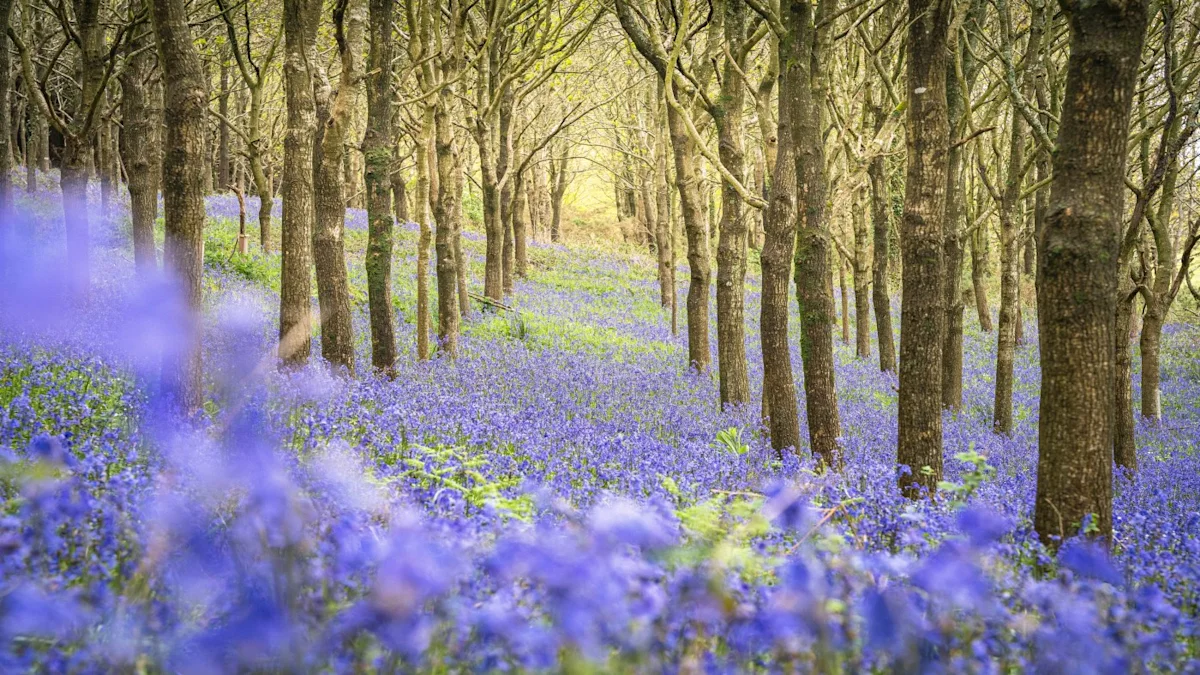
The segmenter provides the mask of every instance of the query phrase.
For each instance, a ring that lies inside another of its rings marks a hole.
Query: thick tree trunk
[[[279,358],[287,364],[301,364],[307,361],[311,348],[311,300],[312,240],[315,216],[313,196],[313,153],[316,125],[312,74],[308,64],[315,61],[317,23],[320,7],[319,0],[285,0],[284,16],[285,50],[284,70],[287,111],[287,131],[284,141],[283,210],[281,228],[281,280],[279,334]]]
[[[750,399],[750,386],[745,344],[744,292],[746,271],[747,223],[743,202],[736,189],[726,181],[721,182],[721,209],[717,255],[717,329],[720,402],[722,406],[746,404]],[[732,54],[742,54],[746,35],[746,7],[743,0],[728,0],[723,3],[725,40],[728,46],[721,85],[721,92],[713,117],[717,128],[719,156],[721,163],[729,174],[741,184],[745,178],[745,159],[743,145],[743,116],[745,84],[738,73],[746,73],[745,56],[736,61]]]
[[[941,402],[942,341],[945,317],[943,237],[949,167],[948,161],[949,133],[946,91],[947,38],[950,6],[948,0],[909,0],[908,53],[906,59],[906,80],[910,97],[907,112],[907,168],[901,238],[903,261],[902,307],[899,376],[898,463],[909,469],[901,472],[899,484],[907,496],[916,498],[924,492],[935,493],[942,478],[942,427]]]
[[[764,216],[764,242],[761,256],[762,284],[760,325],[763,365],[763,406],[773,448],[780,453],[789,448],[798,452],[800,447],[800,432],[796,387],[793,375],[789,339],[789,293],[796,232],[796,180],[791,113],[801,102],[794,100],[804,95],[797,85],[797,65],[805,52],[798,36],[788,35],[780,38],[781,71],[779,77],[778,142],[770,184],[771,190]]]
[[[750,401],[750,371],[746,363],[745,324],[746,223],[742,198],[733,186],[721,180],[721,219],[719,223],[720,240],[716,250],[716,361],[719,371],[721,406],[745,404]],[[745,105],[745,84],[739,74],[746,71],[744,55],[738,62],[730,54],[742,54],[745,40],[745,5],[743,0],[727,0],[724,4],[725,41],[728,45],[721,85],[721,95],[713,113],[721,163],[737,183],[745,182],[745,155],[742,138],[742,110]]]
[[[341,68],[337,92],[331,102],[331,87],[322,67],[315,66],[315,95],[318,125],[313,159],[315,227],[313,234],[313,251],[318,291],[322,356],[331,364],[354,374],[354,347],[351,304],[344,249],[345,202],[343,172],[344,148],[358,87],[359,71],[357,59],[362,47],[362,20],[360,2],[350,9],[348,0],[338,0],[333,12],[333,21]]]
[[[1039,269],[1039,332],[1042,367],[1038,478],[1034,525],[1044,544],[1055,548],[1078,531],[1087,520],[1098,539],[1110,544],[1112,534],[1113,354],[1120,225],[1123,217],[1126,145],[1132,96],[1147,24],[1146,0],[1105,0],[1090,3],[1062,0],[1071,29],[1071,47],[1049,202],[1037,257]]]
[[[162,150],[159,143],[160,130],[163,120],[151,90],[161,86],[159,80],[153,76],[154,52],[149,49],[150,40],[144,35],[136,34],[129,44],[129,56],[120,78],[122,90],[121,111],[123,128],[120,138],[120,149],[128,177],[135,267],[140,274],[157,269],[157,257],[154,236],[154,226],[157,218],[158,180],[162,170],[159,161]]]
[[[872,232],[873,246],[873,283],[872,290],[876,321],[876,329],[881,371],[895,371],[895,343],[893,333],[888,279],[889,243],[889,210],[884,161],[884,157],[877,152],[872,158],[868,168],[871,191]],[[871,110],[876,134],[882,129],[886,117],[881,107],[874,105]]]
[[[368,222],[368,239],[366,262],[373,367],[389,377],[395,376],[396,342],[392,303],[392,283],[393,225],[390,176],[393,163],[392,148],[392,78],[393,44],[392,29],[393,3],[389,0],[369,0],[369,50],[366,68],[368,108],[366,132],[362,143],[365,165],[365,182]]]
[[[207,89],[200,57],[188,24],[185,0],[158,0],[149,3],[160,56],[164,84],[164,107],[172,112],[165,119],[162,179],[165,229],[164,266],[179,282],[193,312],[198,314],[201,308],[203,253],[203,228],[206,216],[204,203],[205,143],[207,104]],[[164,355],[162,375],[164,389],[172,393],[188,412],[197,412],[203,403],[199,320],[191,335]]]
[[[822,32],[814,28],[813,7],[807,3],[791,3],[783,19],[788,31],[796,36],[804,52],[799,55],[796,73],[799,95],[789,97],[793,129],[799,210],[795,270],[801,329],[800,343],[810,444],[814,456],[820,464],[838,470],[842,467],[842,453],[839,445],[840,423],[835,384],[832,330],[834,319],[831,267],[833,255],[826,206],[827,191],[821,117],[825,92],[820,65],[823,50],[819,44]],[[817,18],[825,11],[831,11],[830,2],[822,2]]]
[[[1141,360],[1141,417],[1156,422],[1161,420],[1160,381],[1160,347],[1164,318],[1160,303],[1156,301],[1146,304],[1139,344]]]

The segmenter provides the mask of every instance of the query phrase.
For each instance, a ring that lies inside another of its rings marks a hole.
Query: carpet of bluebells
[[[533,244],[530,278],[517,282],[513,313],[476,308],[465,323],[462,358],[419,363],[413,355],[416,226],[399,227],[394,291],[402,356],[395,381],[369,376],[363,259],[365,214],[349,211],[347,245],[358,341],[359,378],[348,379],[319,365],[281,374],[273,361],[279,262],[277,255],[233,253],[238,206],[232,197],[209,198],[204,316],[189,317],[166,280],[134,278],[127,207],[115,203],[109,224],[93,212],[92,290],[85,304],[67,292],[60,201],[49,185],[27,196],[20,188],[0,288],[0,671],[79,672],[926,672],[1200,672],[1200,329],[1173,323],[1164,338],[1163,422],[1138,425],[1140,474],[1115,476],[1115,544],[1111,557],[1075,538],[1051,556],[1032,533],[1039,381],[1034,321],[1017,356],[1016,429],[1010,438],[990,433],[994,340],[967,317],[964,410],[945,418],[946,481],[938,501],[909,502],[895,490],[896,379],[837,344],[837,379],[847,470],[818,474],[805,448],[779,458],[768,448],[755,407],[719,411],[715,380],[684,371],[685,347],[658,306],[653,262],[643,255]],[[157,392],[158,364],[201,326],[208,397],[202,416],[174,417]],[[757,279],[746,291],[751,380],[760,381]],[[467,232],[464,244],[475,284],[482,277],[482,237]]]

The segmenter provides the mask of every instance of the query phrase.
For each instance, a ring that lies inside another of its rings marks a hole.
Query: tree
[[[763,387],[764,409],[770,431],[772,447],[778,451],[800,448],[800,427],[788,336],[789,291],[795,243],[796,223],[796,166],[794,155],[792,112],[798,104],[792,99],[803,96],[796,82],[804,55],[804,46],[798,33],[785,29],[777,38],[781,66],[778,77],[779,97],[775,160],[772,170],[768,205],[764,215],[764,241],[761,255],[762,287],[760,326],[763,361]]]
[[[86,296],[90,282],[89,218],[87,204],[88,163],[94,135],[101,122],[105,88],[112,74],[115,60],[134,26],[127,23],[120,25],[111,44],[106,47],[105,40],[106,27],[100,23],[101,0],[73,0],[70,13],[61,4],[52,13],[58,20],[64,42],[40,78],[35,79],[31,47],[24,44],[15,31],[9,30],[9,36],[21,56],[22,74],[28,84],[26,91],[34,100],[41,114],[63,138],[60,177],[69,271],[75,291],[80,297]],[[54,73],[56,64],[68,46],[74,46],[78,54],[78,77],[70,80],[78,83],[78,92],[72,91],[65,99],[73,103],[68,111],[50,102],[62,99],[50,97],[46,87],[47,78]]]
[[[128,179],[135,266],[140,273],[157,268],[157,256],[154,238],[154,224],[157,218],[159,184],[162,168],[160,164],[162,149],[160,142],[160,131],[163,121],[161,107],[161,83],[155,67],[154,52],[149,49],[152,36],[147,29],[138,29],[129,41],[125,67],[120,76],[122,131],[120,135],[120,152]],[[130,0],[128,4],[131,16],[144,11],[144,0]]]
[[[358,1],[337,0],[332,12],[334,34],[341,70],[336,93],[332,93],[324,68],[315,68],[315,96],[317,116],[316,149],[314,156],[314,187],[315,227],[313,233],[313,247],[320,312],[322,355],[328,362],[354,373],[354,346],[349,286],[345,262],[344,241],[345,203],[343,169],[346,142],[353,108],[361,78],[357,61],[361,52],[363,33],[362,3]]]
[[[311,347],[311,290],[312,240],[315,217],[313,195],[313,161],[316,124],[312,68],[316,55],[316,33],[321,3],[317,0],[286,0],[284,7],[284,39],[285,49],[284,72],[287,109],[287,132],[284,143],[284,166],[282,187],[283,207],[281,230],[281,251],[282,255],[279,338],[279,356],[286,363],[304,363],[308,358]]]
[[[190,30],[185,0],[157,0],[149,3],[164,81],[164,104],[172,113],[166,116],[163,150],[162,185],[164,209],[164,266],[177,280],[192,312],[198,315],[201,307],[203,255],[203,229],[206,216],[204,201],[205,145],[206,118],[208,95],[202,64]],[[172,393],[188,412],[197,412],[203,403],[203,395],[199,327],[175,350],[169,350],[164,356],[162,377],[165,390]]]
[[[366,261],[373,367],[388,376],[395,376],[396,345],[391,292],[392,277],[391,262],[393,247],[393,218],[391,208],[392,130],[391,126],[393,86],[392,79],[393,42],[392,15],[393,4],[387,0],[370,0],[367,75],[368,110],[367,127],[362,143],[364,158],[369,228]]]
[[[783,18],[786,29],[796,35],[803,51],[798,57],[795,85],[799,88],[799,95],[789,97],[794,138],[799,217],[795,264],[795,274],[801,325],[800,343],[810,441],[813,454],[824,464],[837,469],[841,468],[840,425],[835,385],[832,336],[834,317],[831,269],[833,250],[825,206],[827,195],[822,115],[825,86],[820,61],[825,52],[822,43],[828,38],[822,25],[834,8],[834,0],[822,0],[815,9],[808,3],[789,3]]]
[[[256,61],[254,54],[249,2],[231,4],[229,0],[216,0],[226,30],[236,66],[249,95],[249,105],[244,128],[233,126],[230,120],[223,118],[222,123],[227,127],[234,129],[244,143],[250,176],[260,201],[258,216],[260,231],[260,245],[264,251],[270,250],[273,201],[273,190],[263,161],[268,153],[268,145],[263,135],[262,123],[266,78],[266,72],[273,62],[283,31],[277,30],[270,36],[263,54]],[[239,7],[242,11],[245,27],[243,37],[239,37],[235,13]]]
[[[1065,94],[1046,215],[1037,253],[1039,338],[1042,364],[1038,475],[1034,525],[1043,542],[1055,548],[1089,521],[1096,538],[1110,543],[1112,528],[1113,335],[1117,281],[1118,235],[1124,207],[1124,188],[1127,131],[1141,49],[1146,32],[1148,11],[1146,0],[1059,1],[1071,28]]]
[[[908,50],[906,60],[906,80],[909,99],[907,114],[907,165],[901,239],[903,266],[899,378],[898,463],[909,468],[900,474],[900,486],[909,497],[917,497],[923,490],[934,493],[942,476],[941,369],[945,309],[944,304],[943,222],[945,215],[948,172],[949,129],[946,92],[946,56],[951,2],[947,0],[909,0]]]

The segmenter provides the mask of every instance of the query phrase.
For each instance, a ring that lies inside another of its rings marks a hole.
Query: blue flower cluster
[[[271,343],[277,300],[268,289],[227,270],[210,270],[203,331],[210,406],[194,420],[173,418],[155,393],[158,360],[195,328],[167,282],[137,282],[120,234],[97,227],[93,295],[83,306],[68,296],[54,276],[56,215],[37,193],[21,204],[27,241],[0,302],[0,585],[0,671],[341,672],[476,671],[735,672],[1147,672],[1200,670],[1200,405],[1200,374],[1193,361],[1200,330],[1176,325],[1164,335],[1164,424],[1139,427],[1140,473],[1116,478],[1113,556],[1074,539],[1051,557],[1032,533],[1031,508],[1035,480],[1038,364],[1033,342],[1017,354],[1016,431],[1006,438],[990,433],[992,339],[967,330],[965,410],[946,419],[947,499],[911,503],[895,490],[895,380],[839,345],[837,370],[847,469],[838,475],[817,473],[804,448],[779,460],[768,448],[754,409],[717,410],[715,382],[682,370],[684,346],[657,308],[652,265],[637,256],[533,246],[533,274],[516,287],[525,330],[512,330],[512,318],[481,314],[469,319],[459,361],[403,359],[397,379],[343,379],[318,366],[283,374],[273,369]],[[349,217],[350,279],[362,284],[360,214]],[[757,289],[749,289],[747,347],[757,368]],[[211,199],[212,228],[228,227],[229,198]],[[399,303],[411,301],[413,280],[407,270],[396,279]],[[731,427],[740,430],[744,453],[714,439]],[[481,242],[469,237],[463,244],[477,265]],[[415,231],[400,229],[401,250],[411,250]]]

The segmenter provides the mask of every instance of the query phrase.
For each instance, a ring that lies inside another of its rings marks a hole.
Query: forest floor
[[[1028,314],[1016,361],[1015,430],[1008,438],[990,432],[995,339],[966,316],[963,410],[944,417],[946,474],[942,500],[909,502],[895,488],[897,379],[837,340],[836,373],[846,470],[818,475],[805,447],[777,458],[764,438],[757,406],[720,411],[715,377],[685,371],[686,345],[658,304],[654,262],[646,255],[532,243],[529,279],[517,280],[510,313],[473,305],[457,362],[414,359],[416,225],[398,226],[394,267],[400,360],[394,381],[368,375],[363,212],[348,211],[346,238],[360,377],[346,381],[318,366],[282,375],[272,368],[278,309],[278,255],[234,254],[238,210],[233,196],[210,197],[205,259],[204,361],[209,394],[203,419],[163,422],[152,403],[156,355],[188,331],[160,292],[135,283],[125,207],[117,205],[111,227],[94,226],[93,295],[85,308],[60,299],[62,226],[53,189],[26,196],[18,187],[21,226],[35,235],[3,300],[10,320],[0,327],[1,634],[7,641],[0,668],[63,664],[83,668],[147,662],[198,671],[261,667],[399,670],[587,668],[644,673],[681,665],[707,671],[845,670],[909,666],[1042,668],[1089,665],[1099,672],[1197,667],[1200,654],[1200,328],[1172,323],[1164,333],[1161,425],[1138,424],[1139,474],[1114,477],[1114,549],[1111,561],[1084,544],[1071,544],[1057,560],[1036,542],[1031,521],[1037,467],[1038,369],[1036,324]],[[754,389],[761,383],[756,265],[746,290],[747,350]],[[483,236],[467,232],[463,243],[473,287],[482,279]]]

